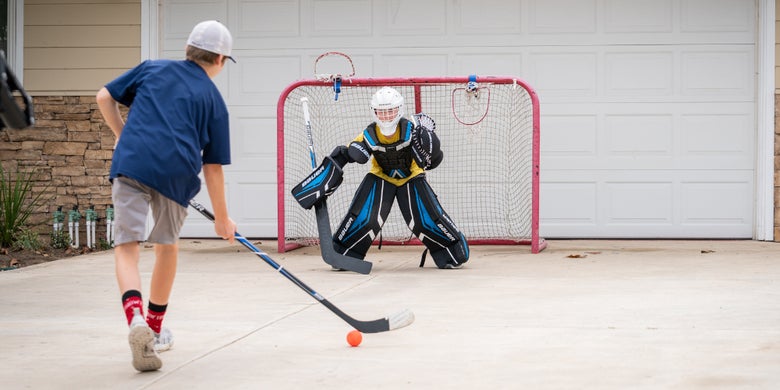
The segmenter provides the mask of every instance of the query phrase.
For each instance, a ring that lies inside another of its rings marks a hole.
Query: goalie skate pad
[[[432,189],[425,179],[425,175],[419,175],[398,189],[397,198],[403,217],[409,228],[414,234],[429,250],[438,268],[456,268],[468,261],[469,255],[468,245],[463,234],[443,209]]]
[[[435,251],[431,249],[431,255],[437,267],[441,269],[454,268],[460,268],[469,258],[469,250],[467,242],[462,233],[460,233],[460,239],[446,247],[435,250]]]
[[[332,194],[341,183],[343,179],[343,172],[340,166],[329,156],[324,158],[322,163],[307,177],[292,189],[291,193],[298,203],[305,209],[309,209],[323,199]]]

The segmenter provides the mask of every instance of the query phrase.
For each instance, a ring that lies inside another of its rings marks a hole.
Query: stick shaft
[[[312,125],[311,126],[310,114],[308,104],[308,98],[304,97],[301,100],[304,118],[306,132],[307,134],[308,147],[311,161],[311,165],[312,169],[316,169],[316,155],[314,149]]]
[[[331,229],[326,200],[324,199],[315,206],[315,212],[317,220],[318,236],[319,234],[321,252],[323,259],[326,263],[336,268],[347,270],[363,274],[369,274],[372,267],[372,263],[364,260],[351,257],[336,252],[329,243],[331,239]],[[316,157],[313,140],[311,119],[309,109],[307,97],[302,97],[301,102],[304,119],[312,170],[316,169]]]
[[[285,277],[354,328],[364,333],[374,333],[386,331],[402,327],[411,323],[414,318],[412,314],[404,312],[401,314],[410,317],[391,327],[391,323],[388,317],[371,321],[361,321],[353,318],[345,313],[276,262],[264,252],[251,243],[236,231],[235,237],[239,242],[259,257]],[[210,221],[214,222],[214,215],[207,209],[196,201],[192,200],[188,203]]]

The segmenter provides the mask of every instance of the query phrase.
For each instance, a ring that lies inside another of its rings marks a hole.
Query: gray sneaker
[[[173,345],[174,338],[171,331],[167,328],[163,327],[160,333],[154,333],[154,350],[157,352],[163,352],[169,350]]]
[[[139,371],[153,371],[162,368],[162,362],[154,348],[155,340],[154,333],[148,325],[138,309],[136,309],[130,325],[130,330],[128,338],[132,354],[133,359],[132,363],[134,368]]]

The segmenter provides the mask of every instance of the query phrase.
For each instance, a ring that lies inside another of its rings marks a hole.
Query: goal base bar
[[[531,247],[531,253],[535,254],[540,252],[547,248],[547,241],[543,238],[539,238],[535,246],[531,239],[483,239],[467,240],[469,245],[485,245],[502,246],[527,245]],[[416,246],[423,245],[416,237],[408,240],[382,240],[381,245],[400,246],[412,245]],[[300,243],[278,241],[278,249],[279,253],[283,253],[289,251],[308,246]],[[379,240],[373,242],[373,246],[379,246]],[[315,245],[319,245],[319,240],[316,240]]]

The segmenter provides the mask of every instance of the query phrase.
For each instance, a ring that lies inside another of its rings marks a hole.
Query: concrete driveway
[[[183,240],[179,270],[165,323],[175,334],[175,347],[161,355],[164,364],[160,372],[138,373],[131,367],[126,327],[114,276],[112,250],[0,273],[0,389],[578,389],[778,389],[780,379],[780,244],[754,241],[642,241],[552,240],[545,251],[533,256],[526,247],[474,246],[471,261],[461,270],[437,270],[429,258],[426,268],[418,268],[421,247],[385,247],[368,252],[375,268],[370,275],[331,271],[321,260],[317,247],[277,254],[274,241],[259,246],[292,273],[351,316],[367,321],[409,308],[417,318],[411,326],[390,332],[364,335],[362,345],[352,348],[346,343],[348,325],[242,246],[219,240]],[[146,246],[142,251],[142,274],[146,296],[154,251]]]

